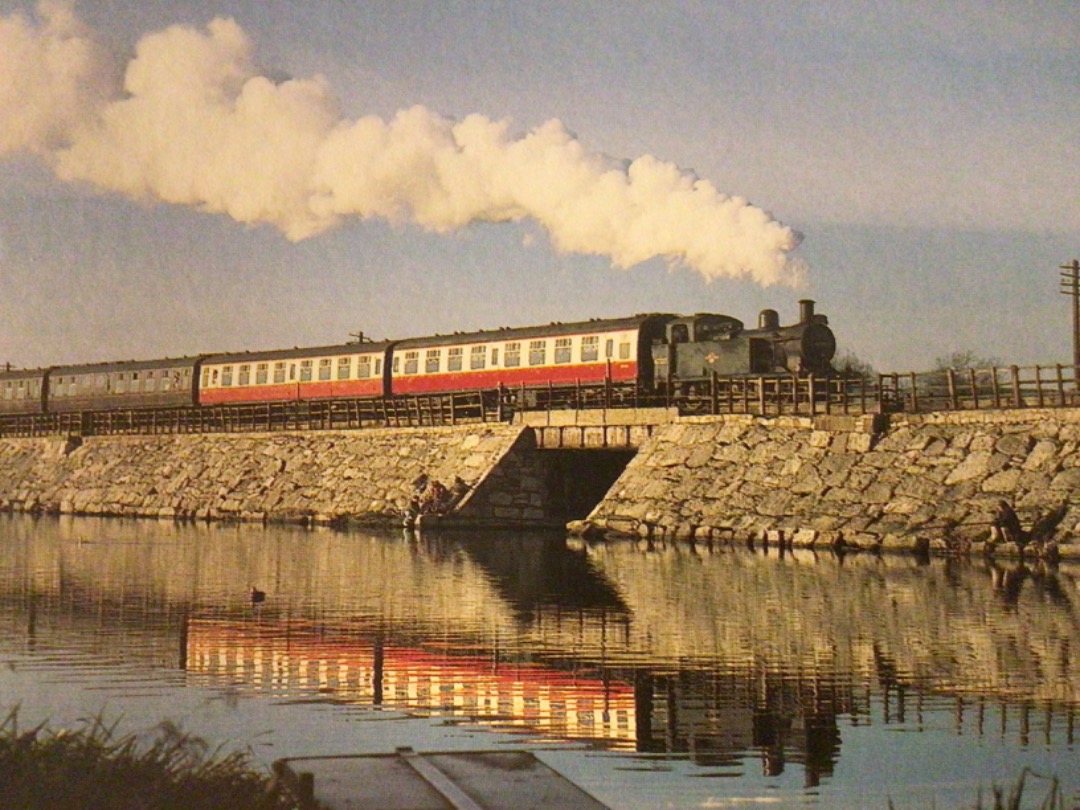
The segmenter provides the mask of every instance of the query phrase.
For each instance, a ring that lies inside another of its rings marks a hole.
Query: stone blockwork
[[[412,482],[423,473],[449,486],[457,475],[473,487],[454,513],[459,520],[484,524],[496,516],[504,523],[544,522],[546,502],[534,477],[499,478],[497,492],[489,492],[488,476],[497,465],[525,469],[533,454],[532,432],[511,425],[475,425],[454,427],[326,432],[188,436],[104,437],[79,440],[0,439],[0,509],[71,514],[148,516],[187,519],[221,519],[314,522],[398,522],[412,494]]]
[[[924,550],[992,550],[998,553],[1018,553],[1015,543],[994,543],[991,528],[998,503],[1003,499],[1013,506],[1026,530],[1040,517],[1056,511],[1061,518],[1044,543],[1028,546],[1027,554],[1080,556],[1080,544],[1075,544],[1080,516],[1080,410],[1024,410],[893,417],[890,424],[881,417],[784,417],[768,420],[752,417],[698,417],[661,428],[643,448],[602,502],[586,520],[571,527],[578,532],[601,531],[680,539],[725,539],[793,545]]]

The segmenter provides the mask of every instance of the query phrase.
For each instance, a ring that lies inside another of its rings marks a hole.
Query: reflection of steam
[[[606,256],[623,269],[657,256],[691,267],[707,279],[747,276],[762,284],[798,282],[800,263],[789,256],[800,236],[743,199],[722,194],[709,182],[650,156],[620,162],[586,149],[559,121],[551,121],[524,135],[512,135],[507,123],[475,114],[456,122],[419,106],[400,111],[389,121],[371,115],[352,121],[343,119],[322,77],[275,82],[255,71],[249,39],[233,20],[214,19],[204,32],[179,25],[144,37],[123,72],[122,88],[108,56],[66,7],[48,0],[40,5],[40,26],[18,15],[0,20],[0,154],[29,150],[50,162],[59,177],[138,197],[190,205],[246,223],[270,223],[295,240],[329,229],[343,217],[382,218],[444,233],[472,223],[533,220],[544,227],[558,250]]]

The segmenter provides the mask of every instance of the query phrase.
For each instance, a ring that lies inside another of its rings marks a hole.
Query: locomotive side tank
[[[53,367],[47,373],[47,403],[49,412],[72,412],[130,408],[135,409],[181,407],[197,404],[196,395],[197,373],[201,357],[186,357],[141,361],[133,361]]]

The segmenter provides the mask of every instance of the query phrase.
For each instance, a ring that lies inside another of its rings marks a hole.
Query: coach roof
[[[678,316],[668,314],[649,313],[618,319],[596,319],[588,321],[569,323],[553,323],[549,325],[499,329],[407,339],[395,343],[395,350],[434,346],[448,346],[510,341],[583,334],[599,334],[640,329],[647,325],[661,325]]]
[[[353,343],[316,347],[286,349],[218,354],[206,356],[204,365],[214,365],[297,359],[365,354],[382,354],[390,344],[389,340],[369,343]]]

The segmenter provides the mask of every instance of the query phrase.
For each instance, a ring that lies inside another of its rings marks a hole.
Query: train
[[[733,317],[709,312],[686,316],[650,313],[626,317],[370,342],[366,341],[310,348],[211,354],[163,359],[0,370],[0,415],[217,406],[235,404],[432,394],[499,388],[535,390],[567,385],[635,384],[645,392],[688,393],[714,377],[829,374],[837,343],[826,316],[815,312],[814,301],[803,299],[796,324],[782,325],[775,309],[762,310],[756,329]]]

